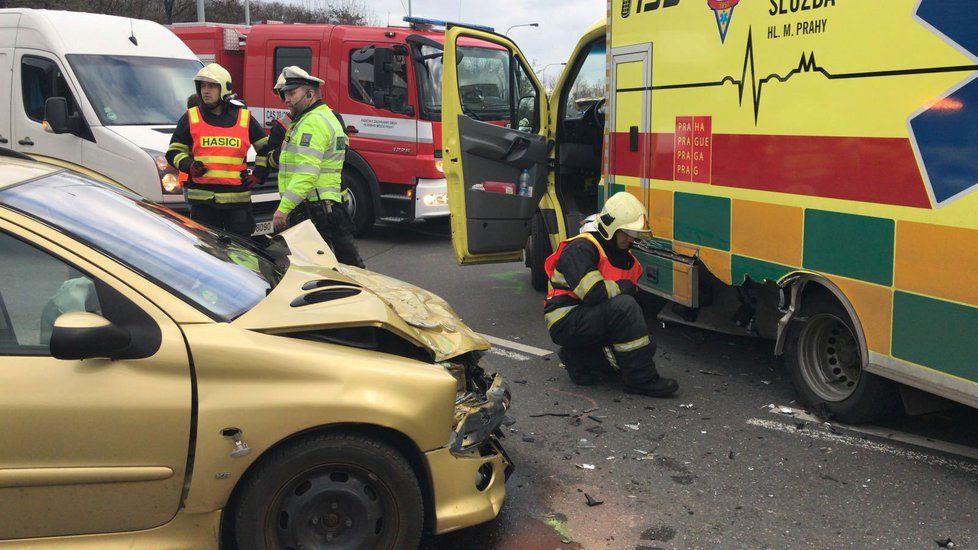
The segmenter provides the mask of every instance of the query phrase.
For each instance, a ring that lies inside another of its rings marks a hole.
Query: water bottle
[[[527,197],[531,197],[533,189],[530,183],[530,177],[528,169],[523,169],[519,177],[519,181],[518,192],[519,196]]]

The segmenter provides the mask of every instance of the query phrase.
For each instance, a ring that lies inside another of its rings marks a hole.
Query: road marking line
[[[942,467],[978,475],[978,465],[949,458],[941,457],[899,447],[891,446],[857,437],[821,431],[816,425],[800,430],[794,426],[771,420],[752,418],[745,421],[750,425],[789,434],[792,434],[822,441],[851,446],[883,453],[935,466]]]
[[[527,361],[531,359],[529,356],[521,354],[502,348],[497,347],[493,347],[487,351],[491,354],[496,355],[510,359],[514,360],[523,361]]]
[[[535,347],[499,338],[484,334],[479,334],[493,345],[518,351],[541,357],[550,355],[554,353],[553,351]]]
[[[834,423],[832,425],[842,430],[865,434],[876,437],[972,459],[978,461],[978,449],[945,441],[931,439],[910,433],[873,426],[856,426]],[[800,409],[778,406],[769,411],[776,415],[815,423],[824,426],[824,421]],[[787,414],[781,411],[782,409],[791,411]]]

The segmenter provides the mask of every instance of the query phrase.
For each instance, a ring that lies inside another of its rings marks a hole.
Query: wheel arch
[[[848,314],[858,341],[861,361],[864,367],[869,364],[869,352],[865,333],[858,315],[853,305],[839,286],[821,274],[809,272],[795,272],[787,275],[778,281],[781,295],[781,309],[784,313],[778,322],[774,353],[778,356],[782,355],[788,332],[788,328],[792,322],[799,320],[799,312],[805,303],[820,295],[828,296],[839,302]]]
[[[424,458],[424,454],[408,436],[391,428],[377,425],[348,422],[313,427],[291,434],[265,449],[249,466],[237,481],[225,504],[220,527],[220,538],[222,547],[233,547],[233,528],[234,508],[240,496],[241,489],[252,474],[272,452],[295,441],[315,435],[348,434],[367,436],[389,444],[404,457],[417,477],[424,507],[424,532],[431,532],[434,526],[434,502],[432,481]]]
[[[379,217],[383,212],[380,195],[379,181],[375,173],[362,155],[351,149],[348,148],[345,159],[345,164],[357,172],[366,182],[370,192],[375,217]]]

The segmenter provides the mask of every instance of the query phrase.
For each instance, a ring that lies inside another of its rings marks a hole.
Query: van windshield
[[[195,92],[193,78],[202,65],[199,61],[187,59],[69,54],[67,58],[84,91],[104,126],[123,125],[174,125],[186,110],[187,97]]]

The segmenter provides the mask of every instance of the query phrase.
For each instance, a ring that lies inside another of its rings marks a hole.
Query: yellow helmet
[[[214,63],[210,63],[199,70],[193,79],[197,88],[197,92],[200,93],[200,82],[207,82],[219,85],[221,88],[221,98],[226,99],[231,93],[232,82],[230,73],[225,68],[218,64]]]
[[[648,217],[646,209],[638,199],[627,192],[619,192],[607,200],[598,218],[598,232],[605,240],[610,240],[619,229],[635,238],[642,239],[651,237],[651,230],[648,225]]]

